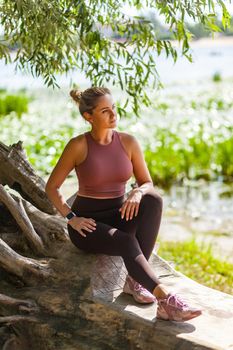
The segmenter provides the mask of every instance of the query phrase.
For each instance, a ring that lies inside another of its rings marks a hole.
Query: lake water
[[[223,40],[205,39],[193,43],[192,46],[193,63],[191,63],[184,57],[180,57],[174,65],[172,58],[166,59],[163,54],[157,61],[157,66],[162,82],[166,85],[176,82],[186,82],[190,80],[199,80],[211,78],[216,72],[219,72],[223,78],[233,77],[233,40],[226,38],[221,39]],[[28,74],[21,72],[15,73],[15,65],[13,64],[5,65],[3,60],[0,60],[0,86],[3,87],[13,89],[24,88],[28,88],[32,89],[44,86],[42,78],[34,78]],[[82,73],[76,71],[66,75],[57,75],[57,79],[60,86],[69,86],[71,82],[76,82],[80,83],[80,81],[84,84],[88,84],[89,82]]]

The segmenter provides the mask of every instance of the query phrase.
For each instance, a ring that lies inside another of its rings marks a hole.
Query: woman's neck
[[[97,130],[92,128],[90,132],[92,137],[93,137],[95,141],[101,144],[107,144],[111,143],[112,140],[113,130],[111,129]]]

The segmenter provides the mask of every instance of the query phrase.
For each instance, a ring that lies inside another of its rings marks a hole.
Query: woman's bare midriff
[[[78,192],[77,191],[77,195],[84,197],[98,199],[112,199],[121,197],[122,196],[114,197],[96,197],[83,195]]]

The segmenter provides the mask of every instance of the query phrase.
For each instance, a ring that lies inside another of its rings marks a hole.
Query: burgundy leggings
[[[140,203],[138,215],[127,222],[125,216],[122,220],[119,210],[127,196],[107,199],[98,199],[85,197],[77,195],[72,205],[71,209],[80,217],[93,218],[96,222],[96,230],[89,232],[84,229],[83,230],[87,237],[83,236],[68,224],[68,233],[73,244],[82,250],[91,253],[97,253],[122,257],[129,275],[152,293],[159,282],[148,262],[148,260],[152,252],[157,236],[160,224],[162,211],[162,198],[152,189],[148,193],[143,195]]]

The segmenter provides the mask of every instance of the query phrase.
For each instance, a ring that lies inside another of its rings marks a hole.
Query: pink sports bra
[[[89,132],[85,132],[88,148],[88,153],[86,159],[75,168],[79,183],[79,190],[78,194],[91,197],[108,197],[110,198],[119,197],[125,194],[125,186],[127,181],[133,175],[133,166],[121,142],[117,131],[113,130],[112,141],[106,145],[102,145],[95,141]]]

